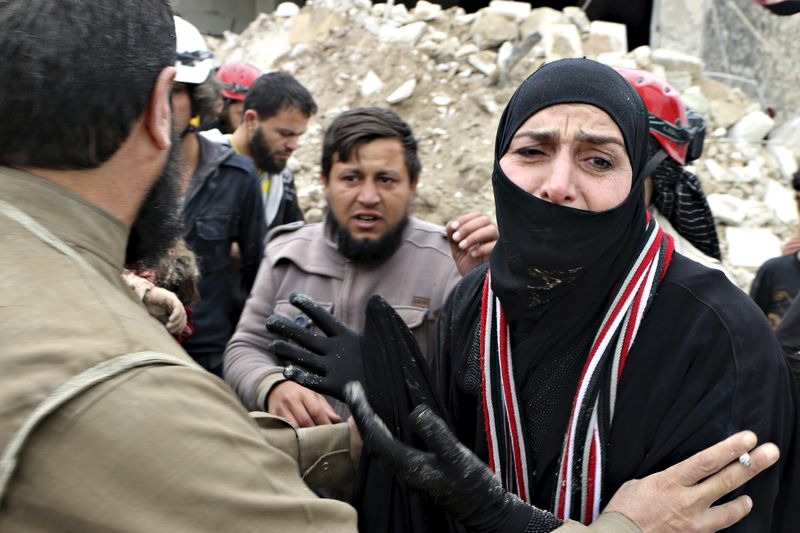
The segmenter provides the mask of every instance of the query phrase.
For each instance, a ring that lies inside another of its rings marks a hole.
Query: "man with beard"
[[[175,17],[178,55],[177,72],[172,93],[174,124],[181,137],[181,167],[180,194],[182,198],[182,217],[186,230],[186,243],[197,256],[201,275],[198,287],[201,297],[193,309],[194,334],[183,345],[200,365],[221,377],[223,352],[240,314],[239,295],[249,293],[263,252],[263,242],[266,230],[262,217],[263,208],[255,171],[248,158],[238,155],[228,146],[210,141],[197,133],[194,124],[198,115],[207,115],[212,109],[200,88],[208,79],[212,69],[209,52],[202,36],[194,26],[179,17]],[[232,244],[237,244],[237,257],[233,259],[230,252]]]
[[[289,158],[298,147],[299,139],[305,132],[310,117],[317,112],[317,106],[308,90],[289,74],[284,72],[273,72],[260,76],[248,90],[244,103],[242,121],[234,133],[225,139],[236,152],[251,157],[260,173],[259,179],[266,225],[270,229],[279,225],[305,220],[299,206],[292,172],[286,165]]]
[[[317,499],[298,475],[297,453],[304,453],[306,435],[279,449],[276,439],[291,427],[262,433],[221,380],[200,368],[137,300],[120,276],[124,264],[155,261],[182,234],[178,206],[178,143],[172,139],[170,96],[176,71],[175,22],[165,0],[89,1],[5,0],[0,3],[0,45],[10,54],[0,65],[0,211],[0,347],[0,531],[216,531],[265,529],[355,531],[355,511],[343,503]],[[315,429],[325,447],[347,447],[348,428],[343,425]],[[176,69],[181,70],[188,58],[182,55]]]
[[[264,322],[271,313],[281,313],[310,328],[309,320],[288,303],[290,292],[301,291],[317,299],[350,327],[361,328],[368,297],[380,293],[399,312],[427,354],[435,334],[435,320],[447,294],[462,275],[484,260],[496,239],[496,229],[484,215],[473,213],[458,218],[459,227],[449,243],[444,228],[408,216],[421,170],[416,141],[409,126],[390,110],[378,108],[359,108],[338,115],[325,134],[322,152],[322,176],[328,207],[325,224],[292,225],[273,231],[253,291],[225,354],[225,376],[249,410],[267,410],[305,427],[339,421],[345,409],[337,404],[337,413],[322,396],[283,378],[280,363],[265,348],[273,337],[264,328]]]

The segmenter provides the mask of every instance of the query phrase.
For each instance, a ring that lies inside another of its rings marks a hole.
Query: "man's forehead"
[[[377,148],[377,153],[391,157],[398,156],[404,157],[405,153],[404,147],[399,139],[390,137],[383,138],[371,139],[360,143],[352,148],[344,160],[340,159],[340,150],[335,150],[332,157],[332,162],[335,163],[356,166],[360,164],[361,158],[365,149]]]
[[[297,107],[293,106],[285,106],[279,110],[276,114],[262,120],[265,122],[273,124],[277,127],[281,127],[289,129],[296,129],[304,131],[311,117],[306,115]]]

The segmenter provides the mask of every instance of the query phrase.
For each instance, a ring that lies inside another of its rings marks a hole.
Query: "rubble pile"
[[[210,39],[218,61],[247,61],[264,70],[288,70],[310,89],[321,111],[313,118],[298,150],[290,162],[297,179],[301,204],[311,222],[323,218],[324,197],[319,178],[321,133],[340,111],[359,106],[389,106],[410,123],[418,138],[423,167],[415,208],[416,216],[440,224],[473,208],[494,215],[490,180],[495,130],[503,107],[521,81],[543,62],[566,57],[589,57],[616,66],[646,69],[666,79],[681,92],[687,104],[708,119],[705,151],[690,169],[699,175],[717,219],[726,266],[743,289],[748,287],[756,269],[766,258],[780,254],[780,243],[792,235],[798,220],[790,183],[791,174],[798,169],[796,147],[800,147],[800,118],[775,128],[773,119],[740,91],[704,76],[700,59],[670,50],[641,47],[628,52],[624,25],[588,19],[579,8],[533,8],[527,3],[496,0],[476,13],[466,14],[462,8],[443,9],[438,5],[421,0],[412,8],[360,0],[309,0],[303,8],[284,2],[273,14],[261,14],[242,34],[226,34],[222,40]]]

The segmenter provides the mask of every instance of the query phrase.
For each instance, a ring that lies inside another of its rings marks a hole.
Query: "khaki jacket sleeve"
[[[354,479],[355,470],[350,454],[350,433],[347,423],[342,423],[304,428],[298,428],[287,419],[262,412],[253,412],[249,415],[255,420],[266,440],[291,456],[298,465],[300,475],[309,487],[315,490],[324,488],[345,490],[350,487]]]
[[[67,404],[41,424],[27,445],[4,503],[4,523],[24,525],[11,531],[98,531],[240,532],[357,532],[356,510],[341,501],[318,499],[298,475],[298,463],[288,454],[267,441],[227,387],[208,373],[189,368],[164,366],[139,369],[99,385]]]
[[[265,410],[265,402],[266,396],[274,385],[284,380],[281,367],[274,356],[267,351],[266,347],[274,338],[265,328],[266,319],[273,313],[276,291],[274,276],[278,267],[273,268],[267,250],[258,271],[250,296],[247,300],[235,332],[226,348],[224,356],[224,377],[248,410],[255,411]]]
[[[633,522],[623,515],[615,512],[603,513],[589,526],[570,520],[566,522],[560,527],[553,531],[555,533],[641,533],[641,531]]]

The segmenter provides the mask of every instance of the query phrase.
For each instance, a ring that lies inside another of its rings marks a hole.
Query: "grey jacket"
[[[450,290],[460,278],[443,227],[411,218],[400,246],[390,258],[378,265],[363,265],[345,259],[326,236],[324,224],[292,224],[276,228],[269,236],[265,256],[236,331],[226,349],[224,373],[226,379],[247,407],[254,410],[264,408],[264,400],[272,386],[283,380],[281,367],[273,355],[267,352],[266,347],[273,338],[264,325],[267,317],[275,312],[293,319],[304,320],[303,314],[289,303],[289,295],[296,290],[309,295],[333,313],[335,317],[357,331],[363,328],[366,302],[374,293],[383,296],[398,312],[415,335],[425,356],[433,351],[436,318]]]

